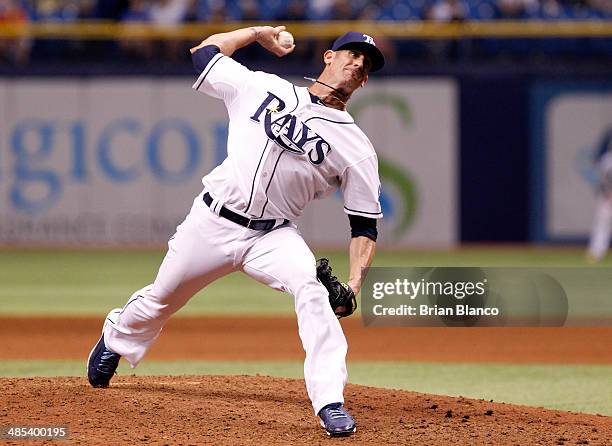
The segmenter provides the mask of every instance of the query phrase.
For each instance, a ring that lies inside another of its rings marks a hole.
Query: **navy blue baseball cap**
[[[370,72],[374,72],[380,70],[384,65],[385,61],[383,53],[378,49],[372,37],[366,34],[355,32],[348,32],[335,40],[331,49],[335,51],[347,49],[354,49],[359,50],[366,54],[371,60],[371,64]]]

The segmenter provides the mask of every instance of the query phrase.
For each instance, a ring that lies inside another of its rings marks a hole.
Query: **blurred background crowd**
[[[612,2],[608,0],[377,0],[371,1],[361,0],[171,0],[0,0],[0,20],[71,21],[83,19],[103,19],[119,21],[139,21],[166,25],[195,21],[215,22],[272,20],[283,21],[322,20],[412,20],[429,19],[442,21],[492,19],[529,19],[533,18],[548,19],[576,19],[594,18],[599,19],[612,18]]]
[[[52,0],[0,0],[0,26],[30,23],[75,23],[94,20],[118,23],[146,23],[163,27],[191,23],[209,23],[214,24],[247,21],[305,22],[351,20],[390,21],[408,21],[414,23],[421,21],[451,22],[491,20],[574,20],[605,21],[612,19],[612,0],[330,0]],[[0,29],[0,63],[24,66],[34,60],[70,60],[102,57],[143,60],[186,61],[188,57],[185,51],[192,42],[173,40],[157,41],[153,39],[106,42],[87,42],[87,36],[67,41],[27,38],[13,39],[2,34]],[[486,39],[477,46],[458,42],[426,42],[407,39],[393,39],[383,42],[391,63],[403,56],[424,60],[455,60],[467,57],[533,56],[533,52],[551,54],[555,57],[599,57],[610,54],[610,41],[603,39],[585,39],[568,43],[558,39],[541,39],[534,47],[533,42]],[[297,55],[307,58],[316,58],[329,42],[310,40],[301,42]],[[256,49],[251,49],[247,57],[267,57]]]

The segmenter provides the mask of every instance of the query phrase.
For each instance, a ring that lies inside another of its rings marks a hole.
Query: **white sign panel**
[[[0,80],[0,244],[85,245],[121,246],[165,243],[189,210],[192,200],[201,189],[201,178],[223,159],[227,134],[227,115],[223,103],[192,91],[192,78],[143,78],[121,79],[106,78],[90,80]],[[352,99],[350,110],[379,153],[384,219],[380,226],[380,243],[392,247],[448,245],[456,241],[457,211],[457,98],[455,84],[448,80],[374,80]],[[349,227],[339,196],[312,204],[298,223],[305,238],[313,245],[344,245],[349,239]]]
[[[550,101],[546,117],[546,170],[548,174],[548,185],[546,195],[546,234],[553,239],[573,239],[587,236],[591,228],[595,201],[596,180],[594,159],[604,134],[612,125],[612,94],[605,94],[601,92],[577,92],[560,94]]]

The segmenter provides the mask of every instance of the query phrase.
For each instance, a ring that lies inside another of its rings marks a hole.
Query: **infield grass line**
[[[0,250],[0,315],[56,315],[105,316],[111,309],[123,306],[132,293],[153,281],[165,251],[128,251],[88,250],[63,251],[43,250],[6,250]],[[506,248],[464,248],[446,251],[420,251],[378,252],[372,266],[519,266],[586,266],[583,248],[524,248],[513,246]],[[294,315],[293,300],[290,295],[272,290],[240,273],[234,273],[215,282],[197,295],[180,311],[179,315]],[[316,250],[316,256],[329,258],[338,277],[346,277],[348,272],[348,260],[345,252]],[[612,266],[612,255],[600,265],[604,267]]]

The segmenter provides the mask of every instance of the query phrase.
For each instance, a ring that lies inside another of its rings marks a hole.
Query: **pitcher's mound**
[[[310,406],[303,381],[259,376],[170,376],[124,377],[114,377],[110,388],[93,390],[84,378],[0,378],[0,385],[6,401],[0,409],[0,425],[69,426],[71,442],[82,444],[255,444],[260,445],[283,444],[331,444],[337,442],[360,444],[430,445],[435,444],[548,444],[605,444],[612,436],[612,417],[561,412],[457,397],[448,397],[352,385],[347,386],[345,393],[346,406],[357,422],[357,432],[350,438],[330,439],[319,426]]]

